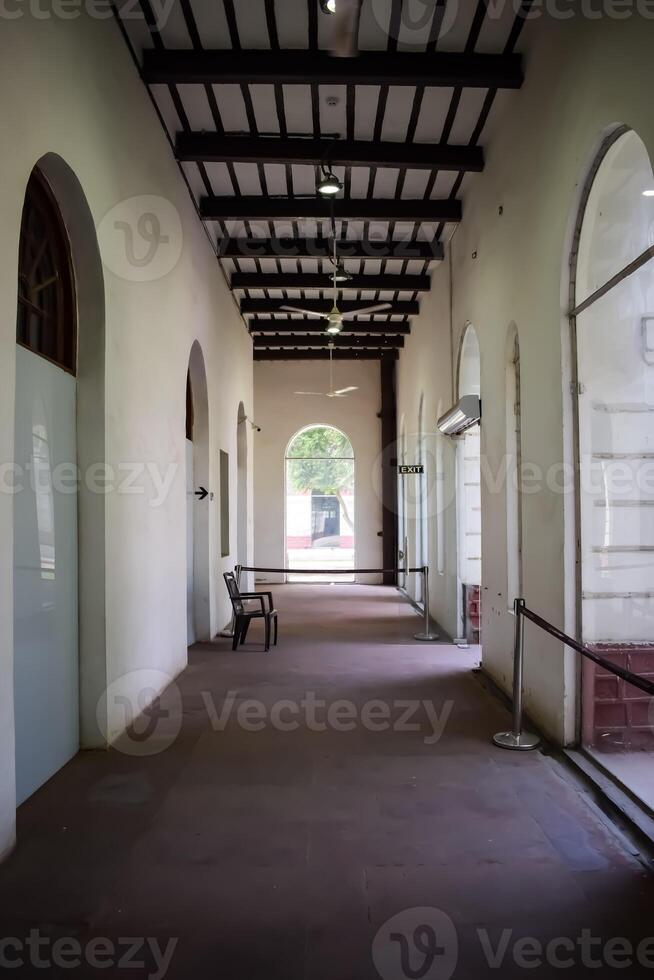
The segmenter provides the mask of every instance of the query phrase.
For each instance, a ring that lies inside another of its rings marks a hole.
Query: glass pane
[[[579,398],[580,430],[582,577],[582,638],[607,658],[639,674],[654,678],[654,262],[649,262],[577,318],[579,370],[583,393]],[[654,712],[649,698],[610,674],[585,663],[583,679],[583,743],[640,796],[654,806],[654,785],[651,779]]]
[[[654,196],[646,196],[648,192],[654,192],[654,177],[650,160],[643,141],[631,130],[615,142],[606,155],[595,180],[589,197],[580,240],[577,270],[576,299],[577,305],[602,286],[654,243]]]
[[[292,457],[318,457],[335,458],[342,457],[352,459],[354,455],[352,447],[346,436],[335,428],[321,426],[307,429],[296,436],[289,448],[287,456]]]

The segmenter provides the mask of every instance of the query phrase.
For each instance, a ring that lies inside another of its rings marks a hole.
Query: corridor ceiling
[[[253,336],[255,360],[322,358],[328,356],[325,320],[287,313],[280,308],[289,304],[327,313],[332,305],[331,228],[335,228],[338,254],[351,278],[339,292],[339,308],[351,312],[335,341],[337,358],[396,358],[429,282],[429,272],[461,217],[466,183],[484,168],[483,131],[498,90],[521,87],[522,59],[515,50],[525,18],[513,2],[489,4],[487,0],[362,0],[358,28],[359,57],[335,58],[329,52],[334,19],[321,10],[320,0],[173,0],[119,0],[117,8],[124,35],[154,102],[197,209]],[[345,187],[332,203],[317,193],[321,162],[336,173]],[[390,308],[372,316],[356,316],[356,310],[378,302],[390,302]]]

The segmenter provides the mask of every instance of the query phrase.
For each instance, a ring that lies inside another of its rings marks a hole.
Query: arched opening
[[[507,559],[507,603],[509,609],[513,609],[513,599],[522,596],[522,505],[520,476],[522,467],[521,440],[520,351],[517,330],[513,325],[509,331],[507,343],[505,377],[506,408],[505,429],[506,461],[506,537]]]
[[[198,490],[209,487],[209,425],[206,371],[201,347],[196,340],[191,348],[186,379],[186,434],[187,544],[187,640],[189,645],[197,641],[208,641],[211,636],[211,596],[209,543],[211,530],[209,497],[200,498]]]
[[[249,518],[248,499],[248,445],[247,420],[243,403],[241,402],[238,409],[237,420],[237,562],[241,565],[248,565],[248,522]],[[244,574],[243,585],[244,589],[249,588],[248,581],[249,572]]]
[[[480,428],[478,424],[469,428],[458,438],[456,467],[457,478],[458,576],[458,616],[460,635],[475,643],[480,642],[481,634],[481,501]],[[481,394],[480,351],[476,331],[472,325],[467,326],[461,343],[458,368],[458,397]]]
[[[287,448],[285,462],[286,484],[286,557],[287,567],[300,570],[299,574],[289,576],[289,581],[309,581],[332,580],[327,569],[352,568],[355,562],[355,465],[352,445],[344,433],[332,426],[316,424],[302,429],[291,440]],[[325,569],[325,576],[301,576],[302,568]],[[338,575],[338,581],[354,581],[354,576]]]
[[[646,147],[636,133],[623,127],[610,134],[601,147],[584,189],[571,262],[571,324],[576,363],[576,398],[578,466],[579,574],[577,585],[579,632],[582,640],[623,666],[642,674],[654,674],[654,565],[650,557],[654,546],[654,485],[652,479],[654,432],[654,263],[651,251],[651,229],[654,223],[654,175]],[[591,662],[582,663],[580,728],[583,744],[650,806],[654,806],[651,772],[654,743],[649,698],[615,678],[606,677]]]
[[[20,805],[82,747],[106,745],[107,724],[96,708],[107,684],[105,614],[105,499],[91,468],[104,463],[104,292],[102,268],[92,216],[77,177],[60,157],[49,153],[38,161],[27,182],[18,250],[18,295],[15,415],[15,457],[17,481],[14,505],[14,706],[16,798]]]

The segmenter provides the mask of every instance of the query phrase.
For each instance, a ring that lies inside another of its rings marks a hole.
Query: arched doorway
[[[477,424],[467,429],[458,440],[456,465],[457,473],[458,579],[458,618],[461,631],[460,635],[475,643],[480,641],[481,625],[481,503],[480,428]],[[460,349],[458,369],[458,398],[468,395],[481,395],[480,371],[480,351],[476,331],[472,325],[468,325],[463,336]]]
[[[652,478],[654,454],[654,264],[651,247],[651,229],[654,223],[654,175],[647,150],[637,134],[623,127],[608,135],[596,159],[583,192],[571,264],[571,322],[577,377],[575,382],[578,450],[579,577],[577,583],[579,631],[582,640],[639,674],[654,675],[654,488]],[[588,661],[582,665],[581,734],[583,744],[650,806],[654,806],[651,772],[654,739],[649,698],[614,678],[607,678]]]
[[[344,433],[332,426],[318,424],[301,429],[290,441],[286,451],[285,465],[286,483],[286,566],[295,569],[309,568],[326,570],[324,580],[332,580],[327,569],[352,568],[355,562],[355,465],[352,445]],[[302,576],[301,572],[289,577],[289,581],[321,581],[323,576],[310,575]],[[338,575],[338,581],[354,581],[354,576]]]
[[[92,215],[77,177],[60,157],[50,153],[39,160],[27,183],[19,242],[15,417],[15,457],[17,480],[14,497],[14,706],[16,801],[22,803],[80,749],[107,744],[107,722],[96,709],[106,686],[105,573],[105,499],[86,478],[90,466],[104,461],[104,292],[102,268]]]
[[[237,422],[237,562],[241,565],[249,565],[248,544],[248,525],[249,519],[248,496],[248,446],[247,419],[242,401],[238,407]],[[250,573],[244,573],[242,584],[245,591],[249,588],[248,579]]]
[[[209,640],[211,635],[210,541],[211,525],[211,502],[208,497],[201,499],[196,493],[201,487],[208,488],[210,467],[209,456],[209,422],[207,384],[204,360],[200,344],[196,341],[191,348],[186,379],[186,437],[185,441],[187,520],[187,641],[189,645],[197,641]]]

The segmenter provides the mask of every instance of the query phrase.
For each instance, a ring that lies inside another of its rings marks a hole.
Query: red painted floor
[[[153,718],[151,740],[123,739],[120,751],[81,754],[19,810],[19,849],[0,870],[1,935],[24,945],[0,945],[0,956],[25,964],[12,975],[104,977],[145,976],[225,980],[399,980],[477,980],[481,978],[613,976],[654,976],[654,945],[636,947],[654,931],[651,878],[553,760],[540,753],[517,755],[494,748],[489,735],[507,725],[507,713],[473,678],[474,652],[411,640],[421,621],[391,588],[298,585],[274,588],[280,615],[280,645],[265,655],[254,626],[246,647],[232,654],[228,639],[192,648],[189,668],[161,701],[166,716]],[[69,957],[69,964],[37,969],[23,941],[37,929],[41,960]],[[155,967],[162,950],[172,953],[170,963]],[[129,972],[125,956],[144,964]]]

